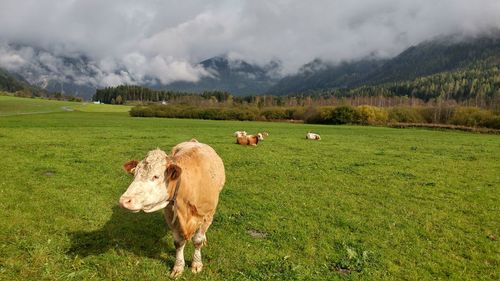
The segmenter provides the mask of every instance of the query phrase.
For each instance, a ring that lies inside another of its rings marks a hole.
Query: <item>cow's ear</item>
[[[128,173],[130,174],[134,174],[136,167],[139,162],[140,161],[135,160],[131,160],[127,162],[123,165],[124,170]]]
[[[175,180],[179,178],[182,172],[182,170],[178,165],[174,164],[169,164],[165,172],[165,178],[167,178],[170,180]]]

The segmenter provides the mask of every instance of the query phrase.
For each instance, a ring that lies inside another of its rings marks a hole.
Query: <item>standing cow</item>
[[[182,273],[185,265],[184,254],[184,247],[187,240],[192,240],[195,248],[192,263],[192,272],[196,273],[201,271],[203,266],[201,255],[201,249],[206,240],[206,232],[211,224],[218,202],[219,194],[225,184],[225,172],[222,160],[210,146],[194,141],[182,142],[173,148],[170,156],[160,149],[150,151],[142,161],[133,160],[124,164],[124,170],[134,175],[134,180],[119,200],[120,206],[134,212],[152,212],[164,208],[164,214],[166,222],[172,230],[176,252],[176,260],[171,273],[171,277],[176,277]]]

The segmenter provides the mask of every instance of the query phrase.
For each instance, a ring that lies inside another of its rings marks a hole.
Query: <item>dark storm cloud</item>
[[[194,64],[200,60],[223,54],[253,62],[264,64],[274,59],[283,62],[283,72],[289,73],[315,58],[322,58],[333,62],[354,59],[369,55],[385,57],[394,55],[411,45],[440,35],[455,34],[472,35],[500,27],[500,0],[452,0],[412,1],[406,0],[352,1],[197,1],[67,0],[0,0],[0,40],[3,44],[0,48],[0,65],[12,69],[24,67],[28,64],[40,64],[45,68],[41,58],[28,48],[21,51],[11,49],[7,43],[19,43],[42,48],[49,51],[42,60],[56,71],[65,72],[64,67],[57,60],[57,56],[73,56],[83,54],[89,58],[91,66],[97,74],[93,81],[97,85],[111,85],[144,81],[149,76],[165,83],[178,80],[197,81],[201,76],[212,75]]]

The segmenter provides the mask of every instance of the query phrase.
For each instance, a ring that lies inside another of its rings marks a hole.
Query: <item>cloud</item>
[[[369,55],[384,57],[394,56],[409,46],[440,35],[456,34],[473,35],[488,31],[493,28],[500,29],[500,1],[496,0],[363,0],[318,0],[313,2],[300,0],[254,1],[180,1],[85,0],[59,1],[55,0],[0,0],[0,39],[4,44],[0,51],[0,66],[13,69],[31,66],[45,71],[58,73],[67,78],[67,73],[79,76],[78,72],[88,73],[89,77],[76,79],[82,82],[90,82],[97,86],[115,85],[122,83],[137,83],[154,80],[168,83],[177,80],[194,81],[211,74],[195,64],[200,61],[217,55],[228,54],[232,57],[263,65],[272,60],[280,61],[282,74],[291,73],[316,58],[334,62],[356,59]],[[81,55],[87,58],[88,68],[69,68],[60,57],[77,58]],[[40,52],[28,48],[14,49],[5,47],[7,43],[23,44],[48,51]]]
[[[60,82],[70,82],[80,85],[85,85],[97,88],[127,84],[140,84],[160,82],[166,84],[179,80],[192,82],[196,82],[202,77],[214,76],[199,65],[194,65],[186,61],[178,60],[172,57],[157,56],[149,58],[139,53],[132,53],[124,55],[121,59],[108,57],[100,60],[87,59],[79,56],[75,57],[57,56],[42,49],[37,49],[27,46],[14,46],[6,44],[0,44],[0,65],[6,69],[20,74],[33,84],[44,86],[51,80],[56,80]]]

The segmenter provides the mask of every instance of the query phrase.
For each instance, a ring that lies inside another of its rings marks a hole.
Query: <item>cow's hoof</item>
[[[170,276],[170,277],[175,278],[179,277],[182,273],[184,269],[184,265],[175,265],[172,270]]]
[[[192,263],[192,267],[191,269],[193,273],[198,273],[202,271],[203,265],[201,262],[194,262]]]

